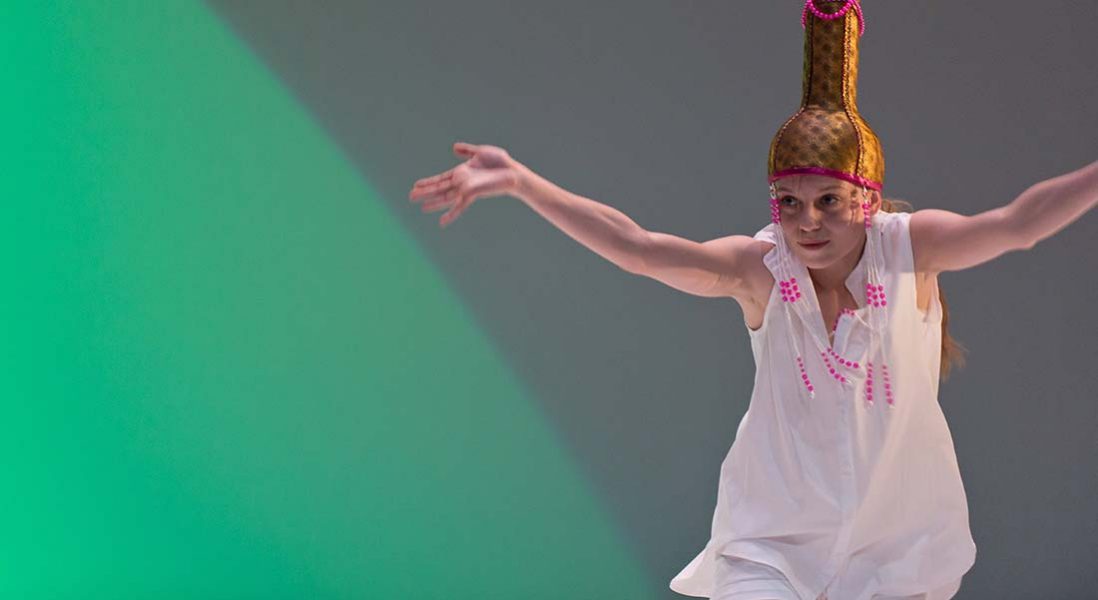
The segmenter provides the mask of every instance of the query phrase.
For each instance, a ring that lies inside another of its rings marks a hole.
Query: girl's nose
[[[801,228],[806,231],[813,231],[819,229],[821,220],[820,215],[814,208],[810,208],[805,211],[801,221]]]
[[[812,217],[806,217],[802,222],[802,227],[806,229],[813,230],[820,228],[820,219]]]

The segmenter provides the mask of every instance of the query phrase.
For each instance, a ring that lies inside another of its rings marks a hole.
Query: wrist
[[[540,177],[530,169],[521,163],[513,160],[512,169],[513,174],[510,193],[514,196],[522,200],[526,200],[532,192]]]

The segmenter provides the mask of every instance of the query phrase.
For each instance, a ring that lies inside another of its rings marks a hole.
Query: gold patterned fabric
[[[805,25],[803,91],[800,109],[785,122],[772,140],[769,155],[768,175],[770,183],[783,176],[800,173],[814,173],[830,175],[878,190],[882,189],[884,176],[884,158],[878,137],[858,112],[856,101],[857,89],[859,18],[856,11],[850,8],[843,17],[832,20],[820,19],[809,11]],[[847,2],[816,0],[815,6],[824,14],[838,13]]]

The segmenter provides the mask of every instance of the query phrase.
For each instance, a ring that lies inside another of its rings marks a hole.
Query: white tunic
[[[884,342],[892,344],[890,372],[894,388],[894,406],[878,393],[872,406],[865,402],[865,371],[843,370],[850,382],[846,388],[830,377],[806,326],[828,337],[808,271],[794,254],[791,265],[815,320],[804,324],[795,311],[786,319],[776,283],[771,292],[760,329],[749,331],[756,369],[753,393],[732,445],[721,466],[717,501],[708,545],[670,582],[670,589],[685,595],[710,597],[713,591],[715,558],[721,553],[768,564],[783,572],[803,600],[814,600],[826,590],[830,600],[870,600],[874,595],[900,596],[925,592],[960,578],[975,563],[976,547],[970,533],[967,503],[950,432],[938,401],[942,309],[935,286],[931,291],[931,304],[926,315],[917,309],[914,263],[908,225],[910,214],[878,212],[873,218],[884,266],[880,276],[888,295],[887,316],[891,330]],[[845,283],[860,308],[839,318],[832,349],[844,358],[866,364],[869,343],[865,299],[867,251],[861,259]],[[799,392],[800,378],[787,331],[790,321],[806,355],[804,359],[817,394],[811,400]],[[781,228],[773,223],[757,233],[755,239],[774,240]],[[777,282],[777,250],[772,248],[763,259]]]

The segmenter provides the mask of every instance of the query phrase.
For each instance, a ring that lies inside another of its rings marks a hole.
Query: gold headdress
[[[781,127],[772,141],[769,154],[769,179],[771,183],[783,176],[797,174],[820,174],[839,178],[876,190],[883,189],[884,161],[879,139],[857,110],[858,39],[864,29],[863,14],[857,0],[815,2],[807,0],[802,16],[805,33],[801,107]]]

